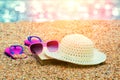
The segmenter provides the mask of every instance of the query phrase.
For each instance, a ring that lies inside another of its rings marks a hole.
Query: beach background
[[[0,80],[120,80],[120,5],[120,1],[118,0],[64,0],[0,0]],[[39,37],[45,42],[49,40],[57,40],[60,42],[63,37],[69,34],[73,34],[75,33],[82,34],[87,37],[91,39],[94,43],[95,48],[96,48],[105,53],[107,57],[107,58],[105,62],[97,65],[89,66],[85,66],[73,64],[56,60],[41,61],[40,59],[32,55],[28,48],[24,44],[24,40],[29,36],[37,36]],[[4,54],[4,52],[5,48],[14,44],[18,44],[23,46],[24,48],[24,53],[28,56],[26,59],[22,59],[14,60]]]
[[[119,80],[120,78],[120,21],[91,20],[87,20],[83,21],[84,20],[80,21],[63,21],[45,22],[37,23],[31,22],[27,22],[7,23],[0,23],[0,72],[0,79],[3,80]],[[91,39],[94,43],[96,48],[105,53],[107,57],[107,59],[105,62],[98,65],[92,66],[87,66],[77,65],[60,61],[55,60],[51,62],[50,61],[46,62],[43,62],[44,65],[40,65],[42,64],[33,56],[31,54],[28,48],[24,46],[24,40],[28,37],[26,36],[34,35],[38,36],[44,41],[53,40],[57,40],[60,42],[63,37],[68,34],[74,34],[72,33],[77,33],[82,34],[86,36]],[[19,44],[23,46],[24,47],[24,51],[28,58],[19,60],[14,60],[10,58],[4,54],[4,49],[13,44]]]

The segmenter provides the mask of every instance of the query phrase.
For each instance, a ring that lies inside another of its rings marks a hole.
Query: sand
[[[116,21],[104,20],[105,21],[99,20],[87,20],[85,21],[63,21],[43,22],[39,23],[31,22],[26,22],[6,23],[0,23],[0,80],[120,80],[120,20]],[[60,42],[63,37],[68,34],[72,34],[73,33],[77,33],[82,34],[86,36],[91,39],[94,43],[96,48],[103,52],[107,55],[107,59],[105,62],[98,65],[91,66],[87,66],[77,65],[60,61],[55,60],[46,62],[43,62],[43,66],[38,59],[32,55],[28,49],[28,47],[24,46],[24,40],[28,37],[26,36],[34,35],[38,36],[44,41],[53,40],[57,40]],[[14,60],[4,54],[4,49],[13,44],[19,44],[23,46],[24,47],[24,51],[28,58],[24,59],[22,59]]]

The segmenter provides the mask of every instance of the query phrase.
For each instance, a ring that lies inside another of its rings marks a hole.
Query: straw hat
[[[94,48],[94,45],[92,41],[86,37],[80,34],[70,34],[72,35],[68,35],[64,37],[61,41],[60,46],[59,44],[59,48],[57,52],[49,52],[46,48],[45,53],[46,55],[52,58],[56,58],[55,59],[64,61],[77,64],[82,65],[93,65],[98,64],[105,61],[106,59],[106,55],[98,50]]]

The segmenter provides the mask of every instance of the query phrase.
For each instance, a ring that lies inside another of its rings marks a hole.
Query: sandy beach
[[[91,20],[79,21],[76,20],[72,21],[63,21],[43,22],[39,23],[31,22],[26,22],[6,23],[0,23],[0,80],[120,80],[120,21],[114,20],[116,21],[108,20]],[[54,60],[53,61],[41,62],[45,65],[41,65],[40,61],[33,56],[28,49],[28,47],[24,46],[24,41],[28,36],[33,35],[38,36],[44,41],[53,40],[57,40],[60,42],[63,37],[68,34],[72,34],[74,33],[78,33],[88,37],[89,38],[94,42],[95,48],[96,48],[105,53],[107,57],[107,59],[105,62],[98,65],[90,66],[86,66],[78,65],[60,61]],[[23,45],[25,54],[28,56],[26,59],[22,59],[14,60],[4,54],[4,49],[9,46],[15,44]]]

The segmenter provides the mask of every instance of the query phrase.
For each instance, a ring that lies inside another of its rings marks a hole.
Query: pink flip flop
[[[11,46],[6,48],[5,50],[5,54],[13,59],[22,59],[28,57],[24,54],[23,49],[23,47],[19,45],[11,45]]]
[[[28,39],[24,41],[24,45],[29,46],[34,43],[38,43],[43,41],[38,37],[36,36],[30,36],[27,38]]]

